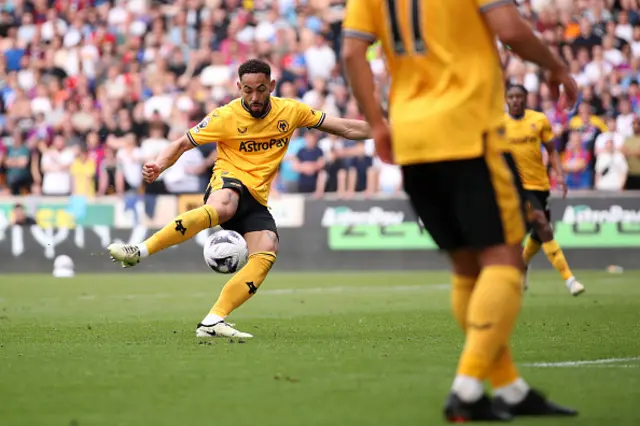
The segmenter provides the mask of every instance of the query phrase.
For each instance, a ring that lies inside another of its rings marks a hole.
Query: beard
[[[267,98],[267,99],[264,103],[261,109],[257,111],[253,109],[252,110],[253,103],[248,109],[248,111],[252,117],[257,118],[261,118],[266,112],[270,106],[270,98]]]

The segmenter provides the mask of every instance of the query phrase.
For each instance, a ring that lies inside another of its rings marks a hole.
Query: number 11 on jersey
[[[426,43],[423,36],[421,22],[422,0],[408,0],[411,6],[408,8],[410,32],[412,38],[413,54],[423,54],[427,52]],[[401,25],[399,18],[399,14],[403,12],[399,6],[400,0],[386,0],[387,11],[393,44],[394,52],[398,55],[405,55],[409,52],[409,48],[405,43],[402,36]]]

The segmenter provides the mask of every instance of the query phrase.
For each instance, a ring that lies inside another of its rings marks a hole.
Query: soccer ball
[[[204,246],[204,257],[205,261],[210,268],[218,273],[229,274],[234,273],[241,269],[247,263],[248,257],[248,248],[245,240],[239,233],[229,230],[220,230],[213,233],[207,240]]]

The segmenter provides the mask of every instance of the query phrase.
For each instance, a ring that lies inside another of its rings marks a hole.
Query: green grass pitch
[[[214,275],[87,275],[57,280],[45,275],[4,275],[0,281],[0,424],[4,426],[116,426],[165,425],[288,426],[441,425],[441,407],[453,377],[463,338],[450,315],[447,273],[272,274],[251,301],[229,318],[240,329],[254,333],[255,339],[244,344],[218,340],[203,344],[195,340],[195,327],[217,296],[225,277]],[[578,298],[571,297],[555,272],[534,272],[512,344],[522,374],[531,384],[549,393],[555,401],[580,409],[580,418],[540,421],[518,419],[515,424],[640,425],[640,271],[614,275],[603,272],[578,271],[588,291]]]

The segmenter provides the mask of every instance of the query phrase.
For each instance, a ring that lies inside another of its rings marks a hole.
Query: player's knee
[[[258,252],[278,254],[279,245],[278,236],[275,231],[267,230],[263,230],[259,231],[252,231],[244,234],[244,237],[247,243],[250,255]]]
[[[498,245],[486,248],[480,251],[479,262],[483,268],[489,266],[511,266],[524,270],[526,268],[522,258],[522,249],[521,245],[509,245],[505,244],[503,245]]]
[[[450,252],[450,257],[452,261],[453,270],[456,275],[468,277],[475,277],[479,275],[480,271],[480,267],[477,253],[473,250],[467,249],[455,250],[457,251]]]
[[[274,232],[269,230],[265,230],[261,239],[261,247],[260,251],[271,252],[277,254],[279,247],[279,242],[277,234]]]
[[[237,210],[239,201],[239,196],[237,192],[231,189],[224,188],[220,190],[213,192],[207,202],[207,204],[212,206],[218,214],[219,220],[220,223],[224,223],[233,217]]]

